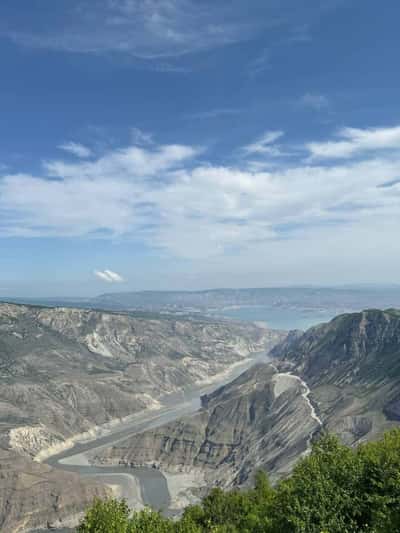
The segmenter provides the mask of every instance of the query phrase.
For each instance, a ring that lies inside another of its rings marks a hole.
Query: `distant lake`
[[[333,309],[327,310],[306,310],[265,306],[245,306],[241,307],[224,309],[213,314],[216,316],[245,321],[261,321],[266,323],[270,328],[287,330],[298,329],[305,330],[314,325],[331,320],[335,316],[341,312]]]

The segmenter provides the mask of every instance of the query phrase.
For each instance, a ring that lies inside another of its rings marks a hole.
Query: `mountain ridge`
[[[87,308],[94,308],[106,310],[139,310],[179,312],[183,310],[193,310],[203,312],[213,308],[221,309],[225,307],[240,305],[245,306],[273,306],[303,309],[329,309],[337,313],[362,309],[375,306],[381,308],[400,307],[400,287],[374,286],[352,287],[291,287],[225,288],[194,290],[170,290],[160,291],[154,290],[111,292],[104,293],[93,297],[81,298],[10,298],[15,303],[25,303],[47,305],[51,307],[60,306]]]

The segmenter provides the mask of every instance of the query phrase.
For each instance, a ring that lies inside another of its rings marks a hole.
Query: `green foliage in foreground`
[[[257,476],[254,489],[243,491],[236,490],[225,492],[219,489],[213,489],[200,505],[189,506],[179,521],[174,521],[164,518],[158,513],[148,510],[131,514],[125,503],[112,500],[95,502],[86,515],[78,529],[79,533],[285,533],[350,533],[354,532],[391,533],[400,532],[400,429],[395,429],[385,434],[381,441],[361,445],[354,450],[340,444],[336,437],[325,435],[314,446],[311,454],[300,461],[290,477],[272,489],[265,474],[260,472]]]

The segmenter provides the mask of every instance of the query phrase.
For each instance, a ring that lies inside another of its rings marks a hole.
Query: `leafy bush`
[[[212,489],[199,505],[189,506],[178,521],[163,518],[159,513],[147,510],[130,514],[125,503],[113,500],[101,501],[97,500],[89,510],[78,529],[79,533],[353,533],[392,533],[400,531],[400,429],[395,429],[385,434],[381,441],[361,445],[355,450],[342,445],[335,436],[325,435],[314,445],[310,455],[300,461],[289,478],[272,488],[264,472],[257,473],[254,489],[224,492],[220,489]]]
[[[96,499],[91,507],[86,513],[86,515],[77,530],[80,533],[127,533],[130,521],[129,516],[129,509],[125,501],[119,501],[112,499],[103,501],[99,499]]]

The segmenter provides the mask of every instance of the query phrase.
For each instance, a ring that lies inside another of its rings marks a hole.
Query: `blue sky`
[[[399,283],[400,161],[400,70],[398,66],[400,3],[388,0],[383,7],[369,0],[263,0],[241,1],[147,0],[2,0],[0,8],[0,296],[43,295],[90,295],[112,290],[264,286],[366,282]]]

